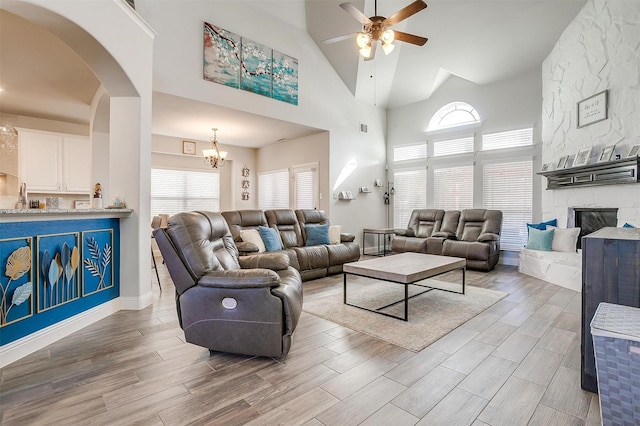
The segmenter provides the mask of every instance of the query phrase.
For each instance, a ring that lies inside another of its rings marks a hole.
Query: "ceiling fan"
[[[356,33],[356,43],[360,49],[359,53],[364,57],[365,61],[374,59],[378,41],[382,41],[382,48],[385,54],[389,54],[394,48],[393,41],[395,40],[409,43],[421,46],[427,42],[427,38],[390,29],[396,24],[404,20],[427,7],[427,4],[422,0],[417,0],[396,12],[388,18],[377,15],[377,0],[374,3],[374,10],[375,16],[367,17],[351,3],[347,2],[340,4],[340,7],[346,11],[363,25],[363,31]],[[339,41],[352,36],[352,35],[338,37],[324,41],[328,43]]]

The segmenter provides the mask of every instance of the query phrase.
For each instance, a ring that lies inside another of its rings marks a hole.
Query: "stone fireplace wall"
[[[556,163],[561,156],[570,155],[572,162],[579,147],[592,146],[591,163],[595,162],[603,147],[616,144],[615,154],[626,157],[631,147],[640,143],[640,39],[640,0],[590,0],[564,32],[542,66],[543,99],[542,108],[542,163]],[[618,226],[627,222],[640,227],[640,183],[551,190],[542,190],[542,219],[547,220],[556,217],[563,228],[572,218],[568,217],[570,207],[618,207]],[[609,119],[577,129],[577,102],[605,90],[609,91]],[[542,177],[542,188],[546,188],[546,178]]]

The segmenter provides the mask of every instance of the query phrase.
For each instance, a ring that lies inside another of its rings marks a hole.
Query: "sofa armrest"
[[[394,234],[400,236],[415,237],[413,230],[409,229],[394,229]]]
[[[482,233],[484,234],[480,234],[477,240],[477,241],[481,242],[498,241],[500,239],[499,235],[492,233]]]
[[[453,239],[453,240],[457,239],[455,234],[451,232],[441,231],[437,232],[436,232],[431,236],[435,237],[449,239]]]
[[[341,233],[340,236],[340,241],[341,243],[348,242],[353,242],[355,239],[355,235],[350,233]]]
[[[237,270],[223,270],[210,272],[200,278],[198,282],[198,286],[214,288],[250,288],[273,287],[280,285],[280,278],[276,272],[266,269],[255,269]]]
[[[252,243],[248,242],[240,241],[236,241],[235,243],[237,248],[240,253],[257,253],[260,251],[259,250],[258,246]]]
[[[290,265],[290,260],[288,255],[284,252],[277,252],[273,253],[266,253],[239,257],[238,260],[240,265],[243,270],[247,270],[259,268],[272,270],[273,271],[279,271],[287,269]]]
[[[276,287],[271,289],[271,293],[282,300],[285,317],[285,334],[291,335],[296,327],[302,310],[303,298],[303,293],[301,285],[302,280],[297,270],[291,268],[290,273],[286,273],[281,276],[282,280],[282,284]]]

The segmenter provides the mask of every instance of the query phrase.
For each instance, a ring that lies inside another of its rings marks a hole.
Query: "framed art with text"
[[[608,105],[608,91],[605,90],[581,101],[577,102],[577,128],[581,128],[591,124],[605,120],[608,118],[608,114],[607,109]]]

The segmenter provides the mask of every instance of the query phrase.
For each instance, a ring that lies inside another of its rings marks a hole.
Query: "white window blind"
[[[394,162],[427,158],[427,146],[426,142],[424,143],[410,145],[398,146],[394,147]]]
[[[427,176],[426,169],[417,169],[415,170],[394,171],[394,194],[393,198],[394,206],[394,228],[406,228],[413,209],[426,208],[426,182]]]
[[[525,224],[532,221],[532,192],[533,160],[527,160],[514,162],[494,164],[485,164],[483,168],[483,191],[484,207],[488,209],[495,209],[503,211],[503,220],[501,234],[501,249],[519,249],[527,243],[527,228]]]
[[[306,167],[304,168],[296,168],[293,170],[294,180],[294,189],[295,209],[313,209],[317,207],[317,167]]]
[[[482,148],[484,151],[489,150],[515,147],[528,146],[533,144],[533,129],[531,128],[495,133],[483,135]]]
[[[219,172],[207,172],[164,169],[151,169],[151,216],[162,214],[172,215],[180,212],[201,210],[208,211],[219,211],[220,196],[219,185]]]
[[[271,171],[258,174],[258,208],[264,210],[289,208],[289,172],[286,170]]]
[[[457,154],[465,153],[469,153],[474,151],[474,136],[470,136],[456,139],[435,141],[433,142],[434,148],[434,157]]]
[[[438,209],[451,210],[456,210],[469,209],[473,207],[473,164],[466,166],[462,166],[442,168],[438,168],[434,170],[434,207]]]

